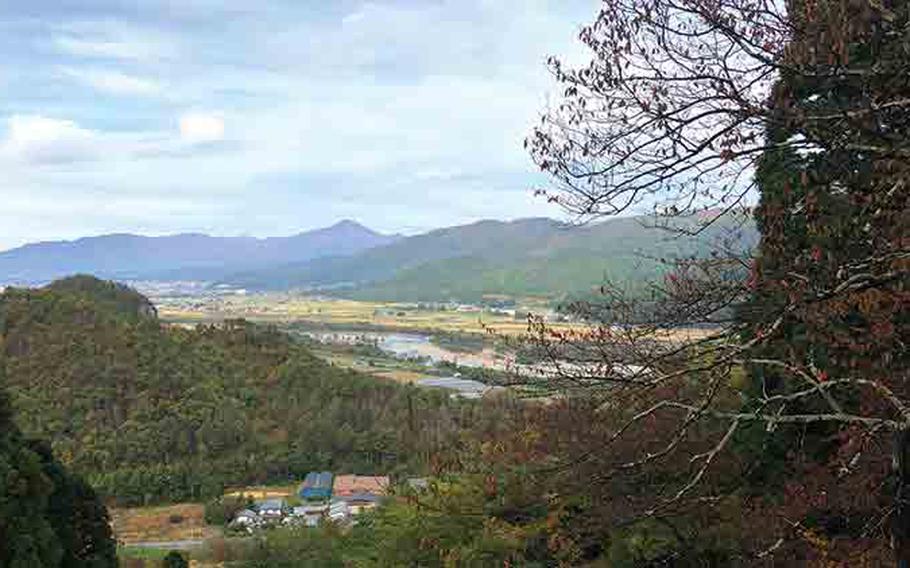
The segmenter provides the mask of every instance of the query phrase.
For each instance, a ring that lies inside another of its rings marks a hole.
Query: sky
[[[559,91],[544,62],[551,55],[581,63],[586,57],[576,33],[596,15],[597,0],[408,0],[361,2],[346,0],[233,1],[229,0],[32,0],[0,3],[0,223],[0,250],[31,242],[121,232],[155,235],[200,231],[216,235],[288,235],[351,218],[379,231],[409,234],[489,218],[558,217],[560,212],[531,194],[534,187],[546,184],[522,147],[522,141]]]

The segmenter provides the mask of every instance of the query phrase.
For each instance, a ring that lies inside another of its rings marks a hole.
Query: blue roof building
[[[330,499],[332,495],[333,479],[333,474],[330,472],[310,472],[307,475],[298,493],[299,497],[304,500],[326,500]]]

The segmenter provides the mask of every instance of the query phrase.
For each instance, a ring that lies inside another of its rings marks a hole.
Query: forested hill
[[[114,315],[134,321],[145,318],[157,318],[157,310],[148,298],[125,285],[110,281],[102,281],[90,275],[76,275],[53,282],[46,287],[48,291],[59,293],[63,297],[80,300],[96,308],[99,312]]]
[[[625,218],[579,227],[568,226],[549,219],[524,219],[511,222],[487,221],[439,230],[406,238],[344,258],[325,258],[269,269],[239,273],[227,278],[224,282],[255,289],[318,288],[353,298],[397,301],[478,300],[485,295],[535,295],[553,297],[587,292],[609,280],[632,286],[646,282],[662,269],[659,258],[703,254],[725,239],[744,250],[750,250],[756,240],[754,225],[727,216],[697,236],[682,240],[677,234],[647,226],[652,220]]]
[[[398,237],[377,233],[355,222],[346,220],[325,228],[304,232],[293,236],[258,239],[250,237],[217,237],[201,234],[183,234],[159,237],[150,237],[127,234],[113,234],[68,241],[35,243],[0,253],[0,283],[41,283],[75,273],[83,272],[116,279],[211,280],[239,270],[304,261],[325,256],[344,256],[392,242]]]
[[[463,404],[431,391],[409,388],[331,367],[278,331],[238,321],[192,329],[164,327],[150,311],[137,318],[131,306],[146,305],[146,300],[130,290],[84,276],[38,289],[8,289],[0,298],[0,360],[19,425],[27,435],[49,440],[56,454],[105,494],[127,503],[191,499],[220,494],[223,485],[284,479],[315,469],[337,469],[362,473],[421,473],[428,455],[456,430]]]

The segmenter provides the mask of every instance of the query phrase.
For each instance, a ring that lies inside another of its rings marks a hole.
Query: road
[[[184,540],[180,541],[154,542],[144,542],[124,543],[124,546],[132,548],[159,549],[170,550],[189,550],[203,546],[205,541],[201,540]]]

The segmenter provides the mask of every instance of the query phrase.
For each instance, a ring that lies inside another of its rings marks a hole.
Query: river
[[[499,369],[503,368],[502,362],[498,360],[493,349],[487,348],[479,352],[458,352],[438,346],[431,341],[432,336],[427,334],[399,332],[310,332],[305,334],[321,342],[350,344],[365,343],[374,343],[385,352],[399,358],[426,358],[432,363],[447,362],[468,367],[479,367]]]

